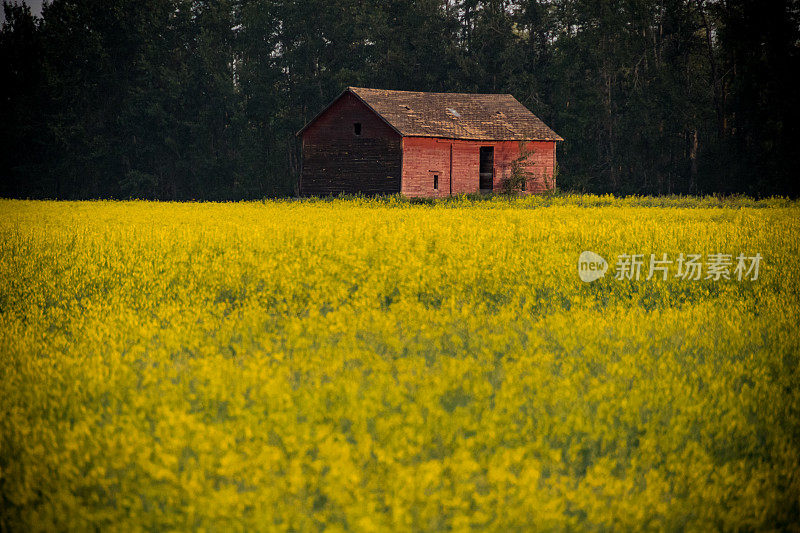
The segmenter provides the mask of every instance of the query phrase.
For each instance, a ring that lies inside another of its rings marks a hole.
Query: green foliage
[[[622,194],[676,194],[743,193],[755,196],[798,195],[794,150],[800,142],[800,100],[794,97],[791,73],[800,70],[800,12],[793,2],[759,2],[755,0],[615,0],[600,2],[584,0],[397,0],[393,2],[257,0],[200,1],[196,0],[52,0],[37,20],[27,9],[3,3],[8,14],[0,32],[0,112],[0,196],[78,198],[235,199],[294,194],[300,167],[300,146],[294,134],[348,84],[409,90],[512,93],[567,140],[559,146],[560,187],[570,190]]]
[[[533,179],[534,175],[530,168],[531,164],[527,161],[534,152],[526,150],[524,141],[519,143],[520,156],[511,162],[509,174],[502,179],[501,186],[502,192],[507,195],[515,195],[525,191],[530,181]],[[547,190],[552,188],[548,185]]]

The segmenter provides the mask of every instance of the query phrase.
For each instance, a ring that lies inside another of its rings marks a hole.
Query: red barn
[[[538,192],[555,187],[556,144],[561,138],[512,96],[507,94],[468,94],[412,92],[349,87],[304,127],[298,134],[302,139],[302,165],[299,190],[302,195],[324,195],[344,193],[383,194],[401,193],[407,196],[440,197],[466,193],[497,191],[512,174],[523,177],[525,192]]]

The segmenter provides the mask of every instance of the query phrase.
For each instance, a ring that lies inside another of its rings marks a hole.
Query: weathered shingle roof
[[[348,87],[347,91],[351,92],[377,113],[403,136],[426,136],[459,139],[482,140],[564,140],[510,94],[472,94],[415,92]]]

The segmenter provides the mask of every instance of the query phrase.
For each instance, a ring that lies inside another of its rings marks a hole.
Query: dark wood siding
[[[387,194],[400,192],[402,153],[401,137],[379,117],[352,94],[346,93],[334,103],[302,133],[303,155],[300,185],[300,193],[305,196],[346,193]],[[360,135],[356,134],[354,126],[360,123]]]

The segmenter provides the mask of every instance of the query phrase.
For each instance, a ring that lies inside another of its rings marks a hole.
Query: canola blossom
[[[555,196],[415,202],[394,198],[229,203],[71,202],[0,201],[0,530],[443,531],[793,529],[800,519],[800,203],[786,200]],[[677,263],[647,279],[613,275],[618,256],[665,257],[731,255],[731,279],[678,276]],[[608,273],[587,283],[579,278],[578,259],[587,249],[607,260]],[[762,258],[757,279],[733,276],[737,256]]]

